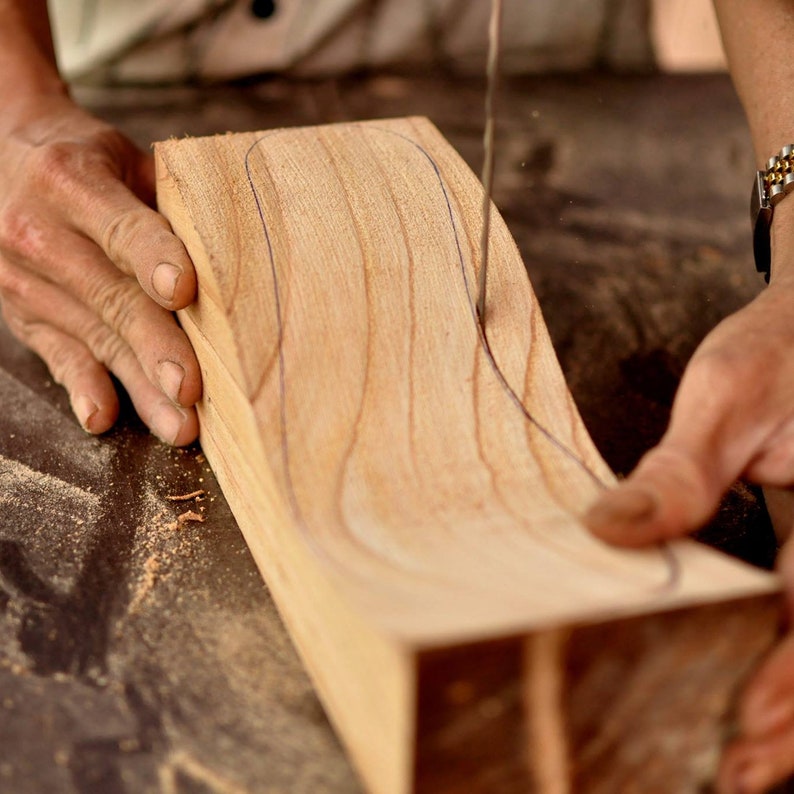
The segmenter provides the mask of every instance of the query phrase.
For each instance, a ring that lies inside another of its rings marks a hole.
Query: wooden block
[[[180,316],[201,361],[205,390],[201,406],[202,444],[331,718],[369,790],[376,792],[694,792],[713,772],[728,708],[736,689],[776,634],[778,581],[774,577],[689,541],[641,551],[617,550],[592,539],[577,516],[613,478],[590,440],[567,389],[518,251],[498,213],[491,224],[487,343],[480,334],[475,311],[482,187],[430,122],[414,118],[164,142],[156,146],[159,206],[187,246],[199,274],[199,301]]]

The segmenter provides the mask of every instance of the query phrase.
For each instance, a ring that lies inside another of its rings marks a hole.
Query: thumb
[[[715,389],[711,362],[702,359],[688,368],[675,401],[670,428],[658,446],[646,454],[632,474],[616,488],[603,494],[584,516],[584,523],[594,534],[607,542],[630,546],[640,546],[686,534],[701,526],[716,512],[722,496],[744,469],[752,448],[751,433],[738,420],[733,388]]]
[[[794,392],[794,334],[791,329],[794,289],[787,281],[766,290],[743,309],[722,321],[703,341],[687,367],[674,402],[670,427],[659,445],[646,455],[632,475],[614,491],[604,494],[583,518],[586,524],[599,538],[623,545],[642,545],[685,534],[701,526],[717,509],[721,497],[742,473],[765,485],[790,485],[794,480],[791,437],[794,421],[791,397]]]
[[[689,452],[663,443],[646,455],[631,476],[615,489],[604,494],[584,515],[584,524],[597,536],[608,542],[630,546],[641,546],[687,533],[705,523],[716,510],[723,492],[732,482],[725,483],[708,478],[698,460]]]

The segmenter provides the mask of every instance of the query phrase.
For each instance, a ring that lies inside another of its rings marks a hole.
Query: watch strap
[[[770,276],[771,258],[770,234],[774,208],[786,195],[794,190],[794,143],[783,147],[778,154],[769,159],[764,170],[757,171],[752,187],[751,198],[751,221],[753,232],[753,246],[756,269],[764,275],[768,283]]]

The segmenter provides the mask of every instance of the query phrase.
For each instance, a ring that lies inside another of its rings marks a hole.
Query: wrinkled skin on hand
[[[643,458],[634,472],[620,486],[601,497],[585,516],[585,524],[602,539],[619,545],[640,546],[685,534],[701,526],[716,511],[721,496],[739,476],[767,486],[790,487],[794,481],[794,279],[780,278],[742,311],[726,319],[706,337],[688,365],[674,404],[670,426],[660,444]],[[794,773],[794,634],[789,634],[765,661],[744,692],[739,709],[740,736],[725,750],[717,788],[724,794],[759,794]],[[794,547],[790,540],[777,561],[787,588],[790,614],[794,616]],[[791,527],[775,527],[786,536]]]
[[[113,425],[120,409],[110,372],[124,385],[139,415],[156,435],[170,444],[188,444],[197,436],[198,424],[194,405],[201,393],[200,371],[190,344],[171,312],[192,303],[196,289],[195,274],[186,250],[154,208],[154,159],[139,150],[119,132],[79,108],[65,96],[40,97],[0,119],[0,299],[5,320],[14,335],[43,359],[55,380],[66,388],[77,420],[90,433],[102,433]]]

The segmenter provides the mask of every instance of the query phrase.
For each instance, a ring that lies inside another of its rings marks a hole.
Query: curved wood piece
[[[482,187],[428,120],[402,119],[171,141],[156,146],[159,205],[187,246],[199,273],[199,300],[180,316],[201,361],[206,393],[201,405],[202,444],[320,694],[367,785],[377,792],[456,791],[524,791],[531,780],[543,791],[610,791],[628,774],[659,774],[665,790],[686,791],[718,739],[718,722],[730,691],[774,633],[776,579],[689,541],[645,551],[616,550],[591,538],[576,517],[613,478],[593,446],[568,392],[518,251],[498,213],[492,215],[487,341],[480,331],[475,311]],[[669,716],[670,751],[660,763],[658,744],[635,733],[655,702]],[[591,723],[591,710],[624,704],[605,739]],[[682,701],[672,695],[698,664],[699,696]],[[610,638],[609,646],[593,648],[592,637]]]

